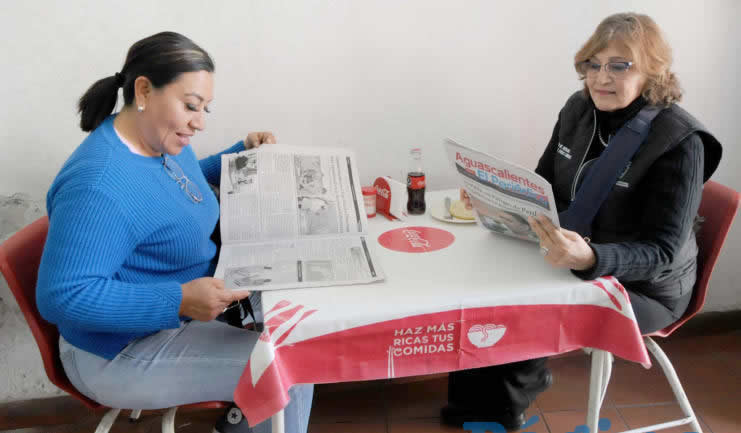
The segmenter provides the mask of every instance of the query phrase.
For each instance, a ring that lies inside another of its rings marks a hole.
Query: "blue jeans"
[[[190,321],[181,323],[179,328],[161,331],[149,336],[132,341],[111,361],[76,348],[60,337],[60,353],[64,368],[71,382],[81,393],[106,406],[124,409],[155,409],[205,401],[233,401],[233,394],[259,333],[233,327],[218,321],[204,322]],[[313,385],[294,385],[289,391],[290,402],[284,411],[286,433],[303,433],[307,431],[313,393]],[[271,433],[271,421],[267,420],[244,432]]]

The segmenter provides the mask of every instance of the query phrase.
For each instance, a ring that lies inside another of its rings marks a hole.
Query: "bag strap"
[[[558,215],[562,227],[576,232],[585,237],[591,236],[591,225],[598,211],[612,190],[617,180],[648,135],[652,121],[662,109],[658,106],[644,106],[637,115],[620,128],[597,160],[587,172],[584,179],[568,209]]]

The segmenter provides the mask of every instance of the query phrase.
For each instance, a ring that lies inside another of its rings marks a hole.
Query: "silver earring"
[[[143,112],[145,107],[143,105],[139,105],[137,108],[138,113],[139,112]]]

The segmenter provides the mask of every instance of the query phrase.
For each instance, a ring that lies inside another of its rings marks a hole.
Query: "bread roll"
[[[474,220],[473,209],[466,209],[465,203],[460,200],[456,200],[451,204],[450,213],[455,217],[460,219],[469,220]]]

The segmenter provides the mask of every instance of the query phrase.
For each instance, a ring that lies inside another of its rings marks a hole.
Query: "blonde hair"
[[[577,71],[580,63],[589,59],[599,52],[607,48],[610,42],[615,41],[622,43],[631,53],[637,69],[648,78],[641,94],[652,104],[668,106],[681,100],[682,94],[678,79],[671,70],[672,60],[672,51],[658,26],[649,16],[635,13],[619,13],[607,17],[599,24],[594,33],[576,54],[574,60]],[[588,96],[588,90],[585,83],[584,92]],[[582,81],[585,77],[580,74]]]

